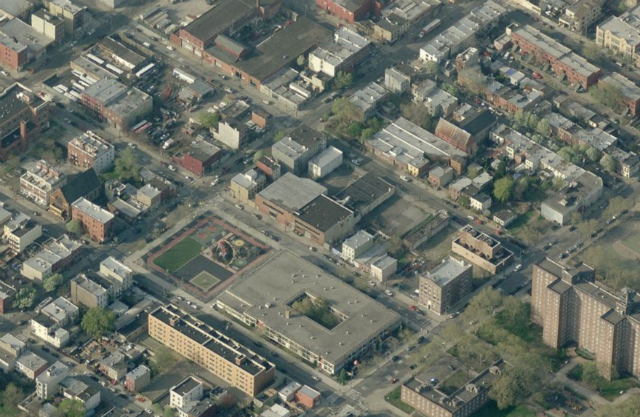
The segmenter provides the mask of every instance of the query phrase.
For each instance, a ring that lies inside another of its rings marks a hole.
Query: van
[[[151,49],[151,44],[148,42],[143,42],[143,46],[147,48]]]

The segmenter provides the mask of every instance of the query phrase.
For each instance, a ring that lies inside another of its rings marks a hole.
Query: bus
[[[441,20],[439,19],[434,19],[434,20],[422,28],[421,32],[419,36],[421,38],[432,31],[436,28],[441,24]]]

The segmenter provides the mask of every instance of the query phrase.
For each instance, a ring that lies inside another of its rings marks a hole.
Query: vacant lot
[[[169,249],[153,261],[156,265],[169,273],[172,273],[181,267],[189,261],[200,254],[204,247],[199,243],[189,237],[187,237]]]

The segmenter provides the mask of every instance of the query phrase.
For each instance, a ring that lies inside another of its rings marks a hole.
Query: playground
[[[226,286],[234,277],[257,262],[262,255],[268,251],[269,247],[215,216],[198,220],[179,231],[162,246],[153,249],[146,258],[147,266],[159,275],[169,279],[178,284],[190,293],[208,301],[222,286]]]

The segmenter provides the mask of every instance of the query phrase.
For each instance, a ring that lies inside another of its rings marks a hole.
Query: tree
[[[27,309],[31,307],[35,302],[36,292],[35,288],[31,285],[28,285],[19,289],[16,295],[13,305],[14,306],[19,309]]]
[[[595,148],[591,147],[584,153],[591,162],[597,162],[601,157],[601,153]]]
[[[597,65],[602,63],[606,58],[606,54],[604,54],[602,49],[596,43],[592,42],[587,42],[584,46],[582,50],[582,55],[587,59]]]
[[[455,97],[457,97],[459,93],[457,88],[453,85],[448,83],[444,83],[441,85],[441,89],[446,92]]]
[[[124,182],[129,180],[138,181],[140,178],[139,174],[140,168],[138,161],[132,148],[128,147],[119,152],[118,156],[115,161],[114,168],[114,172],[117,176],[119,180]]]
[[[95,307],[90,309],[89,309],[82,319],[81,326],[85,333],[91,337],[97,339],[105,333],[111,332],[114,330],[115,320],[115,314],[113,311]]]
[[[199,122],[204,128],[209,129],[217,129],[219,122],[219,115],[215,112],[213,113],[205,111],[200,113],[198,117]]]
[[[296,62],[298,66],[299,67],[303,67],[306,61],[306,59],[304,55],[300,55],[297,59]]]
[[[284,138],[286,135],[286,131],[282,130],[278,130],[274,135],[274,142],[277,142]]]
[[[589,90],[593,98],[604,106],[608,107],[617,112],[618,112],[626,108],[624,95],[622,92],[622,86],[615,82],[610,82],[608,83],[602,83]]]
[[[334,100],[332,107],[332,111],[335,115],[339,122],[344,124],[352,122],[357,120],[359,115],[357,107],[346,97],[342,97]]]
[[[551,129],[549,123],[546,119],[541,119],[536,126],[536,132],[537,132],[545,138],[548,138],[551,134]]]
[[[478,319],[493,314],[497,308],[501,306],[503,302],[503,297],[501,292],[490,287],[486,287],[475,296],[472,298],[466,311],[467,316]]]
[[[17,410],[18,404],[25,398],[23,391],[12,382],[7,385],[5,389],[2,393],[2,403],[6,411],[7,410]]]
[[[164,409],[162,416],[165,417],[174,417],[175,415],[175,410],[168,406]]]
[[[436,74],[439,70],[439,65],[437,62],[431,61],[427,61],[424,65],[424,69],[426,74],[431,75]]]
[[[516,181],[513,191],[514,196],[519,200],[525,200],[527,193],[533,186],[534,181],[531,177],[523,176]]]
[[[400,236],[396,234],[395,234],[390,237],[389,244],[389,253],[393,256],[397,258],[404,250],[404,242]]]
[[[620,196],[617,196],[609,200],[608,205],[603,212],[602,217],[605,218],[610,218],[615,215],[619,215],[622,211],[630,209],[632,205],[631,201]]]
[[[564,180],[560,177],[554,177],[553,181],[552,182],[552,186],[554,190],[558,191],[564,187],[565,185],[565,184]]]
[[[435,123],[435,119],[430,115],[428,109],[424,105],[418,104],[414,102],[404,103],[400,105],[401,115],[406,119],[428,131],[432,131]]]
[[[86,417],[86,410],[84,405],[81,401],[73,399],[66,398],[60,402],[59,407],[58,405],[58,410],[62,412],[65,417]]]
[[[588,362],[583,365],[582,379],[584,383],[588,386],[593,389],[598,389],[603,384],[604,379],[600,374],[595,362]]]
[[[494,179],[497,180],[506,176],[507,170],[507,163],[506,159],[501,159],[496,170],[495,171],[494,175]]]
[[[254,153],[253,159],[254,163],[255,163],[264,156],[264,152],[260,150]]]
[[[611,155],[606,154],[605,153],[600,160],[600,164],[603,169],[609,172],[615,172],[617,164],[616,161]]]
[[[45,278],[43,282],[43,288],[44,288],[46,292],[51,292],[58,288],[63,282],[63,277],[60,273],[55,273]]]
[[[351,122],[353,123],[350,123],[346,131],[346,135],[351,138],[356,138],[361,136],[362,132],[362,127],[360,123],[356,122]]]
[[[156,416],[161,416],[163,412],[163,408],[161,404],[157,403],[155,404],[152,406],[154,413]]]
[[[338,71],[334,80],[335,86],[338,89],[343,89],[349,87],[353,82],[353,74],[348,72],[340,71]]]
[[[76,220],[69,220],[71,221],[67,222],[66,227],[67,231],[77,237],[83,234],[83,228],[80,222]]]
[[[461,195],[458,200],[458,202],[463,208],[468,209],[470,206],[470,201],[469,197],[465,195]]]
[[[343,385],[349,380],[349,377],[345,369],[343,368],[340,372],[337,379],[340,384]]]
[[[361,143],[362,142],[364,142],[370,139],[371,139],[376,132],[371,128],[367,128],[363,130],[360,136]]]
[[[474,94],[478,94],[484,91],[487,82],[486,78],[478,68],[473,66],[468,66],[458,73],[458,84],[462,86]]]
[[[509,201],[512,196],[513,191],[514,187],[514,182],[512,178],[508,177],[504,177],[497,180],[494,184],[494,189],[493,194],[500,202],[504,202]]]

